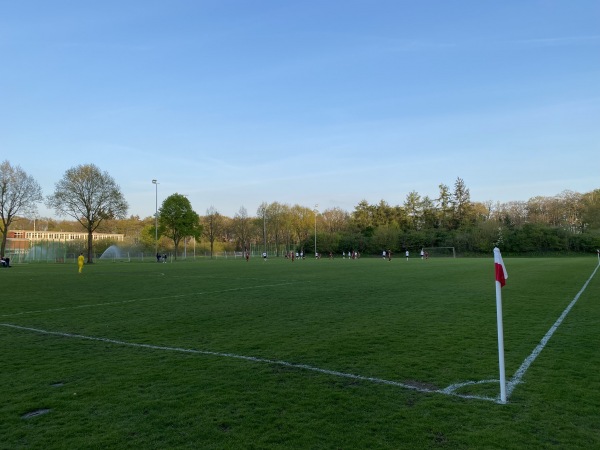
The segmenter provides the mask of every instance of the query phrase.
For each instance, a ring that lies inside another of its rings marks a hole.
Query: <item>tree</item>
[[[42,192],[38,183],[19,166],[13,167],[7,160],[0,164],[0,208],[2,240],[0,247],[0,254],[4,256],[6,247],[7,233],[10,226],[17,214],[34,214],[36,210],[36,203],[43,200]]]
[[[214,242],[218,237],[221,234],[223,222],[223,218],[213,205],[206,212],[206,216],[204,217],[205,229],[205,236],[209,239],[210,245],[210,249],[211,259],[213,258]]]
[[[233,221],[234,234],[235,234],[238,245],[239,248],[245,251],[249,251],[249,243],[251,231],[251,220],[248,215],[247,211],[245,207],[241,206],[239,210],[235,215]]]
[[[156,251],[155,228],[154,218],[152,218],[152,223],[148,222],[143,227],[140,231],[138,237],[138,242],[141,247],[147,251]]]
[[[458,177],[454,185],[454,190],[451,201],[453,207],[454,221],[455,228],[459,228],[462,226],[467,224],[472,218],[471,214],[472,212],[472,206],[470,198],[470,192],[465,183],[464,180]]]
[[[233,220],[229,217],[224,215],[220,215],[221,221],[222,221],[221,226],[221,235],[226,249],[230,248],[235,251],[236,247]]]
[[[171,195],[164,200],[158,213],[159,235],[163,235],[174,241],[175,260],[177,257],[179,244],[183,238],[191,236],[198,240],[202,233],[202,227],[199,222],[199,216],[192,208],[190,203],[186,196],[176,193]]]
[[[391,250],[396,251],[399,240],[400,230],[399,226],[395,224],[391,225],[385,225],[381,226],[376,229],[374,234],[372,240],[373,245],[377,247],[377,251],[385,250],[386,252]]]
[[[373,216],[374,226],[377,227],[390,224],[392,222],[393,210],[387,202],[382,199],[379,204],[374,206],[374,214]]]
[[[422,226],[422,222],[423,208],[421,196],[415,191],[412,191],[407,194],[406,199],[404,203],[404,208],[407,213],[410,225],[410,229],[419,230]]]
[[[275,246],[275,255],[279,257],[279,243],[282,238],[283,230],[284,215],[286,212],[287,207],[277,202],[274,202],[267,206],[266,211],[266,218],[270,234],[273,238]]]
[[[266,202],[262,202],[259,206],[257,210],[257,216],[262,219],[262,224],[263,246],[263,251],[267,253],[267,231],[266,224],[267,210],[268,206]]]
[[[293,222],[293,217],[291,207],[288,205],[284,205],[282,214],[281,215],[281,225],[283,232],[283,238],[285,241],[286,252],[294,249],[293,241],[292,241],[294,233],[292,224]]]
[[[337,207],[325,210],[321,214],[322,220],[325,227],[327,231],[332,233],[336,232],[340,232],[346,230],[350,219],[350,215],[345,211]]]
[[[101,172],[99,168],[93,164],[77,166],[67,170],[60,181],[56,183],[54,193],[47,197],[46,203],[49,208],[53,208],[59,216],[67,215],[72,217],[76,220],[86,229],[88,234],[87,245],[87,263],[93,263],[93,233],[105,219],[124,218],[128,209],[128,205],[114,179],[106,172]]]
[[[584,207],[583,216],[582,220],[583,224],[584,230],[596,230],[600,229],[600,189],[596,189],[583,195],[583,199],[582,199]]]
[[[438,186],[439,190],[439,196],[436,200],[438,210],[439,218],[439,228],[448,228],[450,224],[452,212],[450,188],[446,185],[442,183]]]
[[[562,204],[562,216],[563,222],[562,227],[574,233],[584,232],[584,225],[583,216],[585,213],[585,203],[583,200],[583,195],[575,192],[566,190],[557,196]]]
[[[495,209],[494,215],[497,221],[509,227],[520,226],[532,219],[528,215],[529,206],[527,202],[521,201],[511,201],[513,202],[499,203]]]
[[[290,226],[294,236],[293,237],[300,246],[304,245],[308,240],[309,235],[314,229],[314,212],[312,209],[298,205],[294,205],[290,210]]]
[[[438,224],[438,213],[435,206],[435,202],[428,195],[422,198],[420,206],[421,206],[421,211],[423,228],[430,229],[436,228]]]
[[[375,208],[366,201],[368,200],[361,200],[357,206],[355,206],[355,209],[352,214],[352,220],[354,225],[362,232],[370,230],[371,235],[375,225],[374,222],[374,213]]]

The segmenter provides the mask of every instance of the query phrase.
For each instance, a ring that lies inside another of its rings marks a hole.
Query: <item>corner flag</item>
[[[495,274],[497,317],[498,347],[499,362],[500,382],[500,399],[502,403],[506,403],[507,398],[506,393],[506,382],[505,373],[504,350],[503,326],[502,313],[502,298],[501,289],[505,284],[508,277],[499,248],[495,247],[493,251],[494,252]]]
[[[502,288],[506,284],[506,280],[508,276],[506,269],[504,265],[500,251],[497,247],[493,249],[494,253],[495,273],[496,282],[498,281]]]

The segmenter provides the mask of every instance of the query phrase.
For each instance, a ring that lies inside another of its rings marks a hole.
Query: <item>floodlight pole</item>
[[[155,249],[157,255],[158,253],[158,225],[157,200],[157,187],[159,183],[156,179],[153,179],[152,182],[155,186]]]
[[[264,253],[267,253],[266,231],[266,203],[265,206],[263,210],[263,230],[264,248]]]
[[[36,236],[36,219],[34,216],[33,223],[33,232],[34,230],[33,237],[35,240]],[[35,241],[34,239],[33,254],[33,259],[35,262],[36,252],[35,245]]]
[[[184,259],[188,260],[187,259],[187,234],[184,238]],[[187,194],[183,194],[186,199],[188,199],[188,195]]]
[[[315,257],[316,259],[318,255],[317,250],[317,222],[318,204],[316,204],[315,206],[314,215],[315,213],[314,224],[314,247]]]

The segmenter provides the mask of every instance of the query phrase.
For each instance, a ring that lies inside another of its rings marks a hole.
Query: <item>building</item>
[[[7,248],[16,253],[25,252],[30,248],[31,244],[38,242],[59,242],[66,243],[70,241],[87,241],[88,236],[87,232],[44,231],[14,230],[9,230],[7,234]],[[118,242],[124,241],[125,234],[119,234],[99,233],[93,232],[92,237],[93,241],[108,240]]]

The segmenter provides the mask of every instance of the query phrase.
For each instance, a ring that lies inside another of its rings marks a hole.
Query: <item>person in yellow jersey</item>
[[[78,267],[79,273],[82,273],[82,271],[84,263],[84,259],[83,252],[79,254],[78,261]]]

